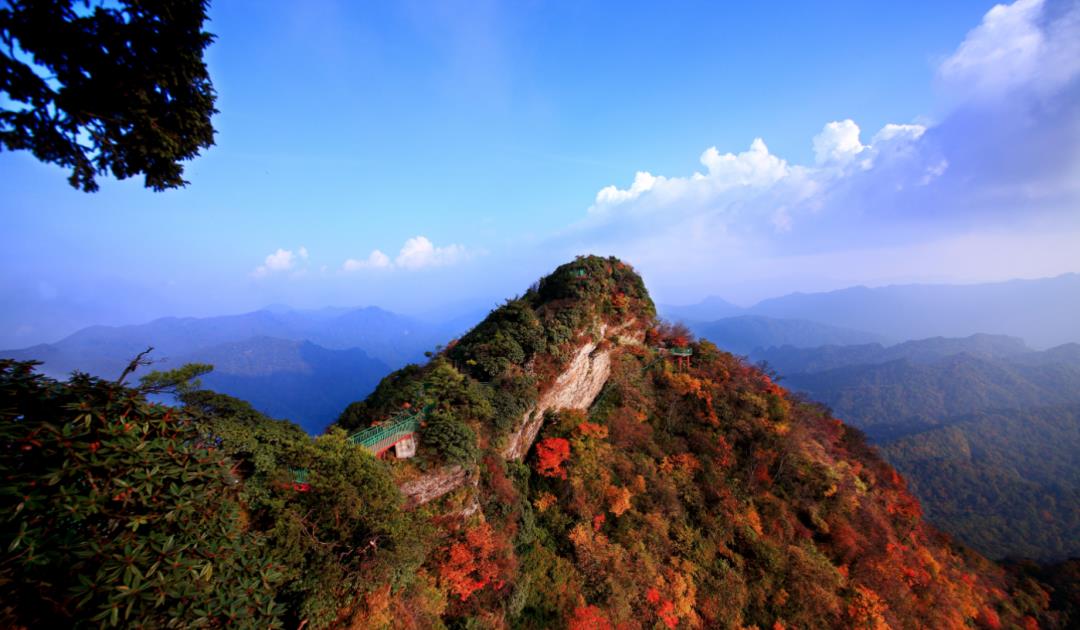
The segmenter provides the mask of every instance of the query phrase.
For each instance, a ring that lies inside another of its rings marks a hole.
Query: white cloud
[[[372,251],[366,259],[359,260],[355,259],[347,259],[342,266],[342,271],[351,272],[366,269],[379,269],[391,267],[390,257],[377,249]]]
[[[746,151],[721,153],[715,146],[705,150],[699,158],[706,172],[695,172],[688,176],[656,176],[644,171],[637,172],[631,186],[626,189],[608,186],[600,190],[588,212],[589,218],[580,228],[610,226],[612,221],[626,223],[641,222],[642,236],[655,235],[657,231],[684,221],[693,224],[679,228],[684,231],[762,229],[778,232],[792,232],[800,215],[817,213],[833,188],[854,177],[858,170],[871,169],[880,156],[891,164],[920,157],[906,154],[902,147],[918,140],[925,132],[925,127],[914,124],[888,124],[873,136],[871,144],[862,144],[858,125],[852,120],[828,122],[812,140],[816,156],[815,165],[794,165],[771,152],[762,138],[755,138]],[[659,229],[655,224],[657,214],[662,214],[668,223]],[[843,167],[857,160],[859,168],[854,171]]]
[[[307,248],[303,246],[301,246],[298,250],[298,256],[303,259],[308,259],[309,255]]]
[[[656,176],[644,171],[637,172],[631,186],[622,190],[611,184],[599,191],[588,213],[600,218],[611,213],[643,214],[661,209],[669,210],[696,205],[709,199],[720,199],[726,193],[733,202],[741,196],[759,194],[785,179],[799,180],[799,174],[794,172],[784,160],[772,154],[761,138],[755,138],[746,152],[720,154],[715,146],[704,150],[699,159],[707,172],[696,172],[688,177],[670,177]]]
[[[443,247],[436,247],[430,240],[423,236],[416,236],[406,241],[395,260],[396,266],[408,269],[418,269],[428,267],[439,267],[454,264],[466,258],[466,251],[464,247],[454,244]]]
[[[1080,0],[1022,0],[993,8],[938,70],[938,78],[963,97],[946,101],[934,124],[888,123],[874,133],[863,134],[854,119],[829,122],[809,142],[814,151],[813,163],[794,163],[772,153],[760,137],[739,154],[708,147],[699,157],[704,170],[684,175],[638,171],[627,189],[609,185],[599,191],[583,219],[559,237],[575,253],[602,251],[626,257],[663,284],[674,287],[729,282],[766,283],[771,278],[815,274],[820,279],[868,282],[867,274],[906,274],[925,243],[976,242],[996,245],[965,248],[971,260],[950,257],[938,272],[1003,268],[994,251],[1030,252],[1047,260],[1045,270],[1068,271],[1065,258],[1043,256],[1041,232],[1050,227],[1074,240],[1080,233],[1080,59]],[[1016,239],[1013,247],[996,246],[1011,236]],[[860,270],[858,260],[878,261]]]
[[[735,187],[761,187],[770,185],[789,175],[789,169],[785,161],[770,153],[762,138],[755,138],[748,151],[737,154],[728,153],[721,155],[715,146],[708,149],[700,156],[700,162],[709,170],[707,175],[695,174],[694,178],[700,180],[710,180],[715,187],[723,189]]]
[[[265,257],[263,264],[255,268],[251,275],[257,277],[264,277],[271,274],[290,270],[295,266],[296,256],[293,251],[280,248],[273,253]],[[303,248],[300,248],[303,253],[301,257],[306,258],[307,251]]]
[[[888,123],[873,136],[871,143],[874,145],[895,140],[904,140],[909,141],[919,139],[926,131],[926,127],[918,124],[898,124]]]
[[[658,180],[648,172],[639,171],[635,175],[632,185],[627,190],[620,190],[615,185],[610,185],[600,190],[597,194],[595,200],[597,206],[618,204],[638,197],[643,193],[651,190]]]
[[[955,52],[939,66],[939,76],[952,91],[962,99],[996,97],[1022,87],[1044,93],[1056,90],[1070,81],[1080,72],[1080,4],[1070,0],[1058,3],[1041,0],[1018,0],[1011,5],[998,4],[986,13],[980,25],[970,31]]]
[[[851,118],[843,121],[836,121],[826,124],[823,130],[812,139],[817,164],[822,165],[831,163],[846,164],[867,148],[860,140],[860,128]],[[889,127],[900,127],[900,125],[889,125]]]
[[[471,256],[471,252],[461,245],[455,244],[439,247],[423,236],[416,236],[407,240],[393,260],[378,249],[372,251],[366,259],[347,259],[342,266],[342,270],[348,272],[370,269],[384,269],[399,268],[409,270],[448,266],[464,261]]]

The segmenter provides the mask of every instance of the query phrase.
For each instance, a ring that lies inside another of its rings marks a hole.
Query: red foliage
[[[985,628],[989,630],[1000,630],[1002,626],[1000,619],[996,611],[991,608],[983,607],[979,612],[975,622],[982,628]]]
[[[655,607],[655,611],[663,623],[669,628],[676,628],[678,625],[678,617],[675,613],[674,601],[663,599],[659,591],[655,588],[650,587],[646,592],[646,601]]]
[[[580,606],[575,609],[574,614],[568,625],[569,630],[611,630],[613,627],[606,615],[598,608],[594,606]]]
[[[567,475],[566,470],[562,468],[562,464],[570,457],[570,444],[565,438],[547,438],[537,443],[536,447],[537,455],[536,469],[539,474],[550,477],[558,477],[565,479]]]
[[[669,629],[675,629],[678,625],[678,618],[674,611],[674,603],[670,600],[664,600],[657,612],[663,622]]]
[[[593,525],[594,531],[599,531],[602,527],[606,520],[606,516],[603,514],[599,514],[593,518]]]

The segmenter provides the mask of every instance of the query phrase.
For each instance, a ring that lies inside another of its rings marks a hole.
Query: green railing
[[[418,431],[422,420],[433,408],[432,404],[421,409],[415,410],[407,410],[397,414],[384,423],[366,428],[351,435],[346,439],[352,444],[367,449],[375,455],[379,455],[405,437]],[[309,470],[302,468],[291,468],[289,472],[292,480],[292,488],[299,492],[309,492]]]
[[[348,441],[353,444],[364,448],[376,454],[380,453],[388,448],[407,435],[419,431],[422,417],[427,413],[428,408],[419,410],[403,412],[378,425],[372,426],[357,432],[349,436]]]
[[[692,356],[693,352],[692,348],[680,348],[676,347],[670,349],[670,354],[674,356],[681,357],[687,357]]]

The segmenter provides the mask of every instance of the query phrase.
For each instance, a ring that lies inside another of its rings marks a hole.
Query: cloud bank
[[[936,124],[891,123],[867,137],[854,119],[827,122],[811,142],[815,158],[813,164],[793,164],[770,151],[764,139],[755,137],[746,150],[733,154],[711,146],[700,155],[701,170],[681,177],[638,171],[629,185],[602,187],[583,220],[562,236],[580,250],[608,251],[628,257],[667,281],[696,267],[713,275],[723,265],[743,281],[788,275],[832,277],[841,283],[865,281],[859,272],[924,268],[931,277],[933,268],[904,258],[964,251],[964,267],[999,268],[996,247],[979,252],[972,243],[999,243],[1006,233],[1018,244],[1027,238],[1030,260],[1017,261],[1015,274],[1040,273],[1062,263],[1061,252],[1047,252],[1041,243],[1060,243],[1063,232],[1076,235],[1077,250],[1063,264],[1080,266],[1080,2],[1019,1],[994,7],[938,67],[937,79],[946,107]],[[866,260],[863,270],[850,263]],[[849,266],[836,268],[837,260],[845,260]]]
[[[436,246],[425,236],[417,236],[407,239],[394,260],[376,248],[364,259],[347,259],[341,267],[342,271],[351,272],[372,269],[391,269],[396,268],[411,270],[449,266],[463,261],[471,257],[471,253],[463,245],[453,244],[440,247]]]

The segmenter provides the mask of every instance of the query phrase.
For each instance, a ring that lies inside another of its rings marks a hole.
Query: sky
[[[374,305],[427,318],[449,317],[521,293],[532,281],[578,254],[618,255],[641,271],[658,303],[691,303],[713,294],[743,305],[783,293],[915,282],[979,282],[1080,272],[1080,0],[1022,0],[1002,5],[976,1],[879,3],[551,2],[290,2],[219,0],[210,9],[208,65],[217,93],[216,145],[186,165],[187,188],[155,194],[137,180],[102,180],[99,193],[86,194],[68,187],[65,172],[20,152],[0,155],[0,348],[48,342],[87,324],[133,323],[164,315],[216,315],[280,304],[301,308]]]

